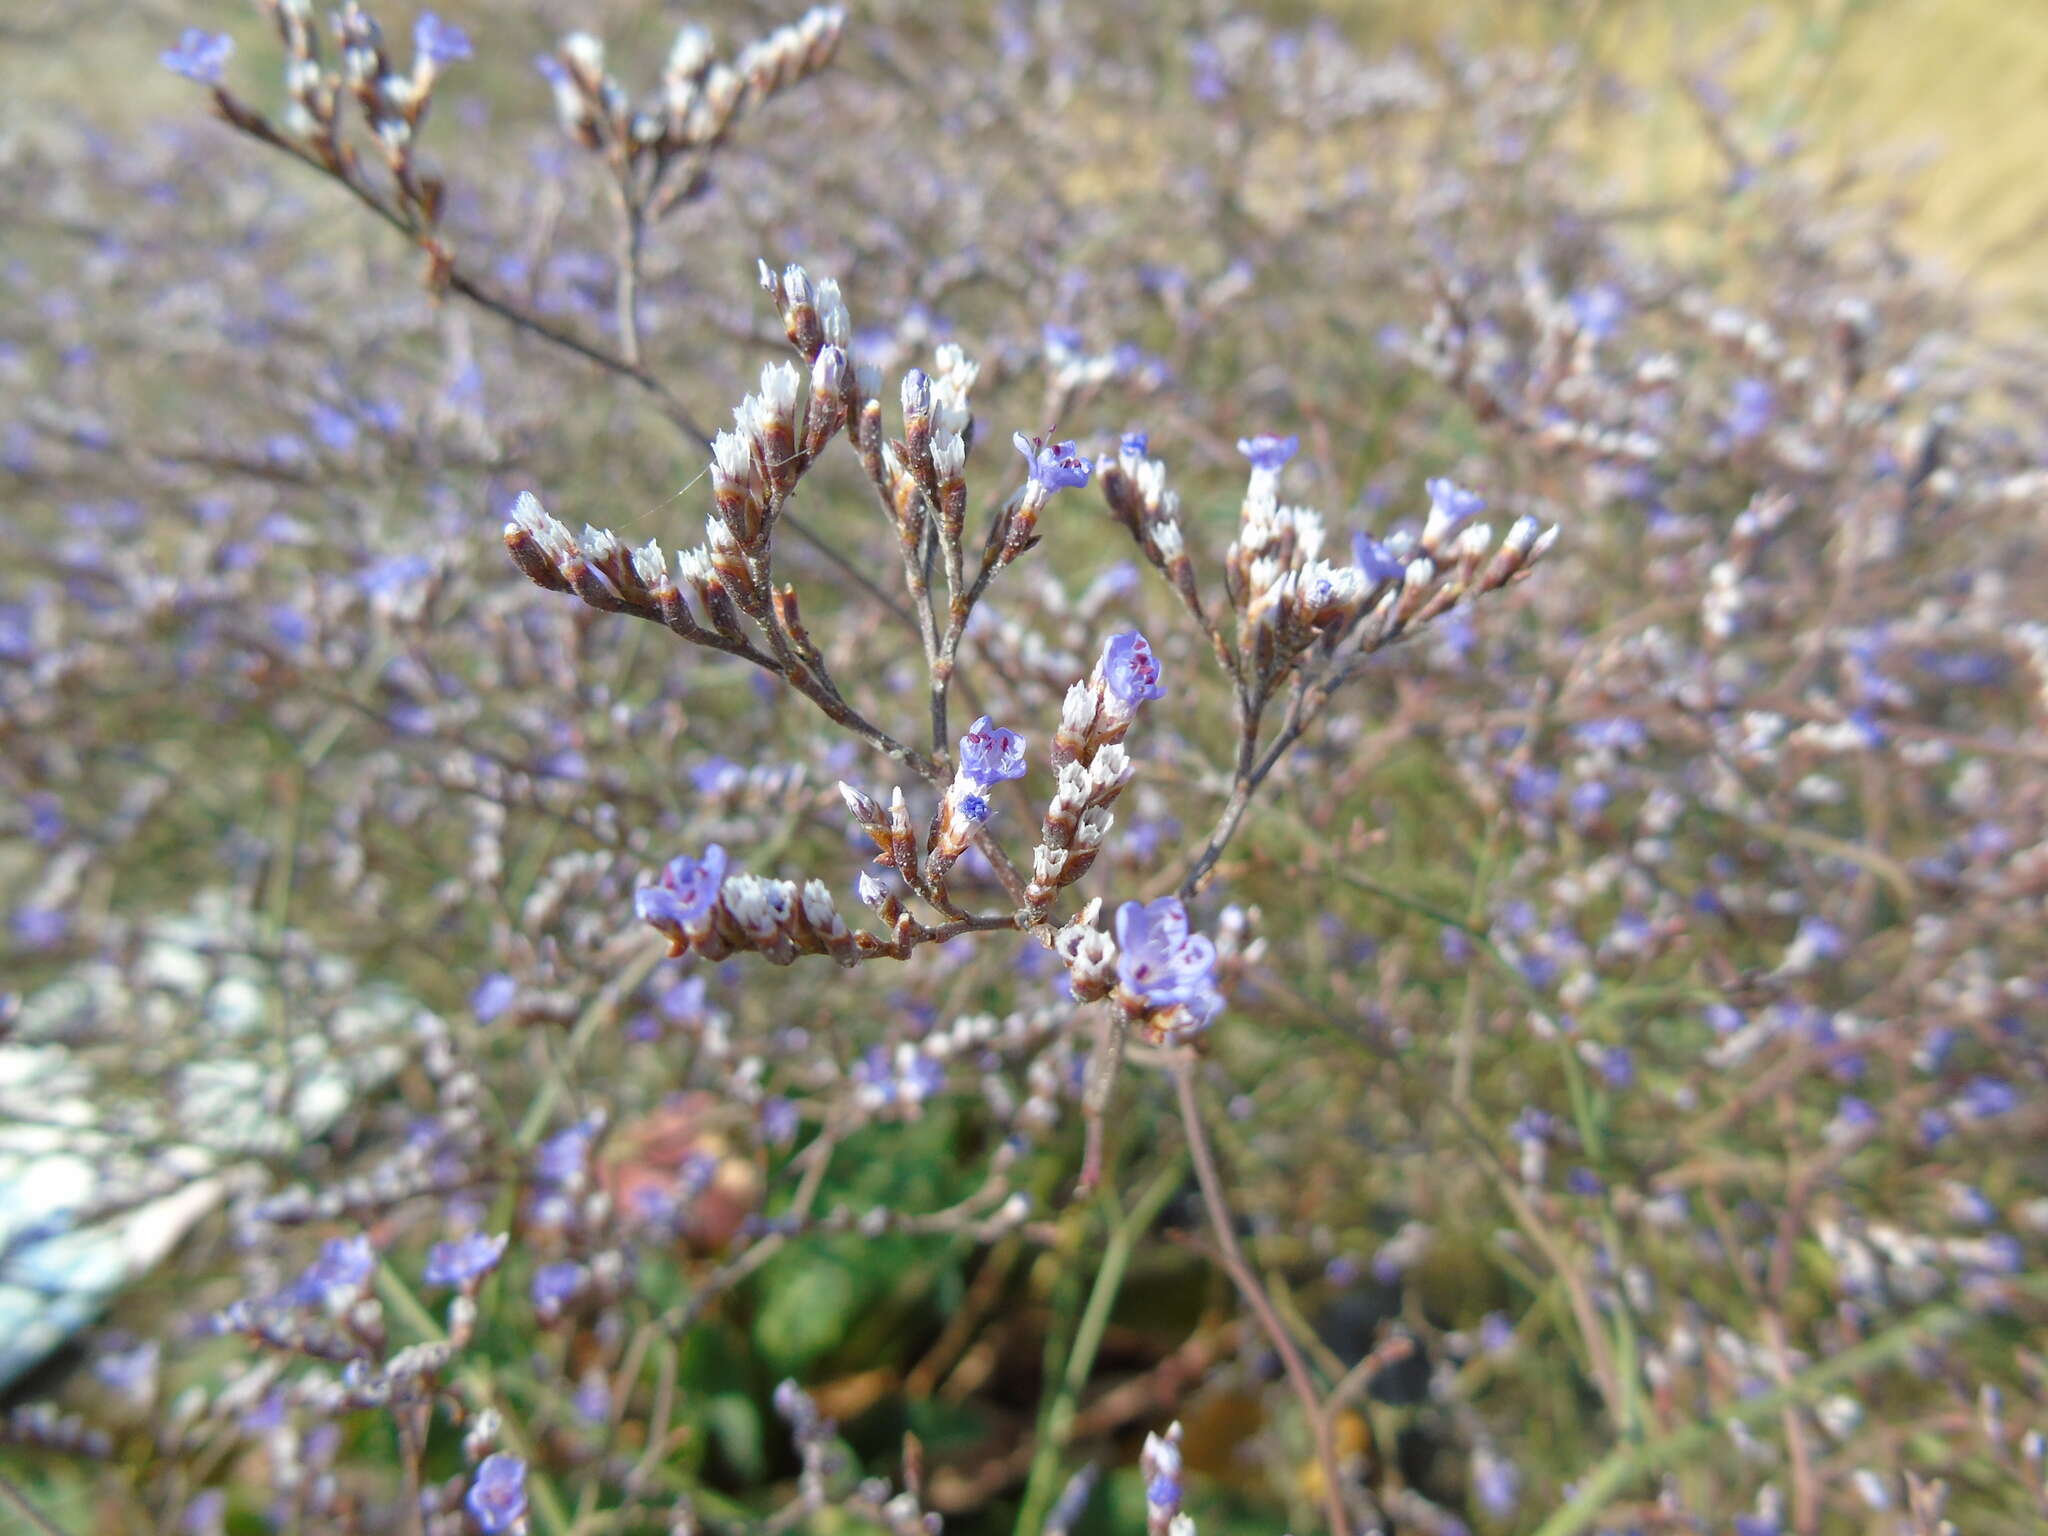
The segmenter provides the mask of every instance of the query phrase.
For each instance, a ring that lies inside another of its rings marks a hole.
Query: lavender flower
[[[305,1269],[288,1293],[289,1299],[300,1305],[324,1305],[332,1297],[356,1295],[366,1288],[376,1267],[377,1257],[367,1235],[359,1234],[353,1237],[329,1239],[324,1243],[319,1257]]]
[[[1514,1464],[1490,1446],[1480,1448],[1474,1455],[1471,1469],[1475,1495],[1486,1512],[1495,1519],[1503,1519],[1513,1511],[1519,1498],[1521,1481],[1520,1473]]]
[[[1117,958],[1118,977],[1127,993],[1156,1009],[1183,1008],[1188,1028],[1198,1031],[1212,1021],[1224,1004],[1213,980],[1217,957],[1214,944],[1205,936],[1191,932],[1185,908],[1177,897],[1167,896],[1146,904],[1126,902],[1118,910],[1115,929],[1119,950]]]
[[[518,985],[514,978],[503,972],[493,972],[483,978],[473,992],[470,1000],[472,1012],[479,1023],[488,1024],[502,1016],[517,998]]]
[[[1974,1121],[1988,1120],[2014,1112],[2021,1104],[2021,1096],[2012,1084],[1996,1077],[1978,1076],[1968,1081],[1956,1102],[1957,1109],[1967,1118]]]
[[[472,45],[467,33],[459,26],[446,21],[433,12],[423,12],[416,21],[414,31],[415,54],[431,66],[438,67],[449,63],[467,60],[472,57]]]
[[[793,1143],[800,1129],[801,1119],[796,1105],[786,1097],[776,1096],[766,1100],[760,1105],[759,1118],[761,1136],[767,1144],[777,1147],[786,1147]]]
[[[422,1276],[423,1282],[429,1286],[471,1287],[496,1267],[502,1258],[509,1240],[509,1234],[500,1234],[494,1237],[479,1233],[471,1233],[454,1240],[435,1244],[430,1251]]]
[[[1437,477],[1425,481],[1425,488],[1431,503],[1424,536],[1425,547],[1433,547],[1434,543],[1468,519],[1484,510],[1486,503],[1483,497],[1458,485],[1446,477]]]
[[[1030,481],[1048,495],[1065,488],[1082,488],[1088,484],[1093,468],[1092,461],[1078,455],[1076,443],[1070,439],[1054,443],[1018,432],[1013,437],[1014,444],[1027,460]]]
[[[1027,770],[1024,757],[1026,743],[1022,736],[1006,728],[990,728],[990,716],[982,715],[974,722],[960,741],[960,774],[986,789],[1001,781],[1023,777]]]
[[[227,34],[210,34],[199,28],[188,28],[183,32],[177,45],[159,55],[162,65],[189,80],[206,85],[219,85],[223,77],[225,67],[234,52],[234,41]]]
[[[1271,434],[1261,434],[1248,438],[1238,439],[1237,450],[1248,458],[1254,471],[1274,475],[1294,457],[1299,447],[1299,435],[1293,434],[1283,437]]]
[[[1581,333],[1597,341],[1608,340],[1620,330],[1627,317],[1627,302],[1621,292],[1611,284],[1597,284],[1591,287],[1573,292],[1568,301],[1574,322]]]
[[[1727,423],[1729,433],[1736,441],[1747,441],[1763,434],[1770,426],[1776,410],[1775,393],[1769,383],[1759,378],[1747,377],[1735,382]]]
[[[1407,564],[1385,544],[1367,533],[1360,532],[1353,535],[1354,562],[1370,586],[1374,587],[1400,580]]]
[[[714,907],[725,878],[728,857],[721,844],[708,844],[701,858],[679,856],[669,862],[657,884],[643,887],[635,894],[635,911],[642,920],[660,927],[684,927],[704,922]]]
[[[556,1319],[582,1287],[584,1276],[583,1267],[572,1261],[561,1261],[540,1266],[534,1273],[530,1287],[530,1295],[537,1314],[545,1321]]]
[[[1107,641],[1096,668],[1109,699],[1125,716],[1131,714],[1144,702],[1164,697],[1165,691],[1159,682],[1159,667],[1143,634],[1135,630],[1111,635]]]
[[[464,1497],[464,1505],[481,1529],[490,1536],[501,1536],[523,1520],[527,1510],[527,1463],[508,1452],[494,1452],[480,1464],[470,1487]]]

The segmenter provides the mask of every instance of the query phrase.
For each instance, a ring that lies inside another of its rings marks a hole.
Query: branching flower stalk
[[[0,613],[0,863],[10,878],[0,1039],[0,1173],[62,1140],[90,1194],[29,1174],[0,1218],[0,1306],[68,1306],[49,1330],[0,1328],[9,1381],[75,1327],[85,1367],[0,1420],[1,1497],[203,1536],[256,1521],[369,1536],[859,1524],[920,1536],[1025,1484],[1020,1536],[1071,1533],[1101,1480],[1157,1536],[1193,1536],[1210,1437],[1167,1427],[1210,1384],[1253,1402],[1268,1505],[1312,1491],[1330,1531],[1678,1526],[1777,1536],[1879,1525],[2020,1527],[2048,1513],[2048,1420],[2037,1361],[1997,1345],[2042,1322],[2041,1039],[2044,812],[2041,357],[1914,273],[1887,225],[1844,206],[1702,84],[1695,105],[1728,179],[1669,209],[1617,209],[1567,146],[1633,107],[1585,56],[1358,50],[1338,27],[1231,15],[1170,27],[1126,4],[921,31],[819,8],[732,52],[690,26],[648,55],[572,32],[540,60],[532,137],[468,86],[470,38],[429,14],[388,40],[364,6],[266,3],[287,73],[273,101],[228,86],[229,43],[195,28],[164,54],[229,127],[136,136],[94,118],[13,158],[0,470],[12,497]],[[176,1199],[223,1237],[180,1258],[200,1310],[18,1284],[26,1269]],[[354,245],[217,146],[224,136],[278,149],[401,236]],[[877,1445],[875,1425],[940,1403],[986,1429],[972,1443]],[[1105,120],[1145,147],[1147,176],[1096,175]],[[569,400],[546,352],[635,387]],[[1570,514],[1572,580],[1524,582]],[[1038,1354],[1041,1412],[1020,1414],[1012,1361]],[[703,390],[741,396],[724,431],[697,430]],[[1373,1441],[1390,1398],[1416,1401],[1398,1447]],[[1185,1309],[1206,1271],[1228,1305]],[[1112,523],[1134,558],[1094,560]]]

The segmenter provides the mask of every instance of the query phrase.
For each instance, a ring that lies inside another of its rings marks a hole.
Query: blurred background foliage
[[[1367,51],[1402,41],[1571,45],[1633,86],[1588,103],[1572,131],[1629,205],[1685,203],[1727,175],[1728,161],[1708,140],[1689,82],[1707,64],[1742,96],[1752,155],[1789,136],[1841,165],[1843,196],[1896,209],[1899,237],[1982,308],[2029,328],[2048,315],[2048,182],[2038,163],[2048,132],[2048,5],[1980,0],[1838,0],[1753,6],[1711,1],[1393,0],[1331,7],[1273,4],[1266,13],[1296,23],[1337,9]],[[760,1408],[782,1374],[822,1383],[821,1406],[853,1425],[860,1452],[882,1466],[908,1428],[944,1463],[948,1449],[986,1439],[992,1410],[1027,1422],[1082,1319],[1087,1274],[1074,1255],[1102,1238],[1095,1211],[1075,1207],[1063,1219],[1064,1244],[1043,1252],[1017,1241],[972,1265],[966,1241],[825,1239],[806,1245],[800,1262],[775,1265],[714,1324],[692,1331],[678,1376],[701,1429],[688,1451],[711,1482],[748,1486],[789,1471],[781,1430]],[[189,92],[155,65],[166,38],[185,24],[232,27],[267,77],[271,44],[246,8],[230,2],[80,4],[9,0],[0,21],[0,138],[124,131],[157,118],[193,114]],[[1382,764],[1375,790],[1410,809],[1374,865],[1379,876],[1441,914],[1472,906],[1495,854],[1462,798],[1436,780],[1437,764],[1420,752]],[[484,0],[445,0],[442,11],[472,28],[490,65],[461,79],[521,121],[544,122],[546,101],[521,62],[572,24],[655,47],[689,7],[574,0],[503,14]],[[887,1156],[850,1146],[828,1193],[852,1206],[934,1210],[971,1190],[964,1125],[942,1112],[913,1127],[874,1131]],[[1226,1293],[1207,1266],[1154,1259],[1103,1332],[1101,1359],[1147,1358]],[[1443,1327],[1466,1326],[1507,1302],[1503,1272],[1449,1209],[1423,1285]],[[1373,1069],[1355,1058],[1312,1087],[1274,1077],[1261,1111],[1338,1130]],[[1297,878],[1331,831],[1261,806],[1247,894]],[[1527,1443],[1552,1442],[1554,1467],[1587,1467],[1600,1457],[1572,1376],[1559,1370]],[[1257,1407],[1228,1393],[1209,1393],[1188,1425],[1191,1464],[1222,1472]],[[945,1319],[1031,1297],[1008,1356],[966,1350]],[[1396,915],[1383,888],[1359,887],[1340,904],[1346,918],[1371,909],[1389,942],[1433,947],[1441,920],[1424,912]],[[1084,1532],[1132,1531],[1143,1525],[1143,1491],[1127,1468],[1097,1498]],[[1246,1051],[1280,1061],[1310,1045],[1324,999],[1308,995]],[[1692,259],[1741,231],[1648,216],[1644,238]],[[402,935],[390,963],[436,1002],[454,1004],[465,983],[434,973],[440,956],[406,952]],[[883,3],[854,7],[863,25],[895,13],[918,26],[944,15],[974,27],[980,8]],[[1354,1357],[1389,1299],[1363,1287],[1359,1315],[1333,1327],[1332,1348]],[[1173,1136],[1142,1108],[1123,1129],[1129,1162],[1156,1157]],[[1641,1010],[1631,1024],[1652,1031],[1675,994],[1652,987],[1611,993],[1605,1007]],[[789,14],[788,4],[706,6],[726,37]],[[1444,1149],[1409,1139],[1363,1148],[1389,1176]],[[334,223],[335,244],[391,256],[387,234],[363,220]],[[1200,1511],[1213,1529],[1270,1529],[1267,1510],[1234,1523],[1221,1486]],[[51,1508],[94,1529],[81,1488],[50,1487]],[[1246,1209],[1285,1207],[1282,1172],[1240,1194]],[[1379,1402],[1372,1432],[1389,1447],[1400,1442],[1403,1408]],[[1113,102],[1073,108],[1102,113],[1104,145],[1141,157],[1120,135]],[[642,1285],[656,1307],[671,1299],[654,1273]],[[742,679],[710,680],[745,707]],[[1992,1335],[1975,1346],[1996,1353],[2013,1342]],[[209,742],[200,724],[189,748],[201,758]],[[1731,69],[1719,67],[1737,41],[1748,43]],[[1284,1263],[1286,1232],[1265,1250]],[[509,1357],[520,1338],[486,1341]],[[309,202],[333,194],[300,182]],[[1343,963],[1323,953],[1318,978]],[[970,1504],[971,1489],[936,1489]]]
[[[1337,15],[1368,50],[1398,43],[1572,45],[1640,90],[1611,121],[1587,125],[1586,144],[1619,185],[1648,202],[1678,200],[1725,173],[1682,83],[1703,65],[1734,61],[1723,79],[1742,96],[1748,121],[1862,169],[1844,191],[1897,206],[1900,230],[1914,252],[2025,324],[2048,318],[2048,180],[2040,159],[2048,134],[2048,5],[2024,0],[1357,0],[1318,5],[1276,1],[1253,9],[1284,23]],[[0,133],[33,133],[51,123],[51,105],[92,95],[94,119],[109,128],[169,112],[184,97],[155,63],[163,38],[184,24],[227,25],[253,40],[261,33],[242,6],[186,0],[10,0],[0,24],[9,88],[0,102]],[[639,25],[658,33],[684,15],[777,19],[783,9],[749,0],[698,7],[633,0],[581,0],[520,11],[521,42],[539,49],[555,27],[584,25],[620,38]],[[946,14],[958,25],[976,25],[985,5],[885,2],[859,11]],[[447,0],[440,10],[481,32],[496,25],[492,0]],[[519,91],[538,110],[518,71],[491,71],[491,88]],[[1163,20],[1199,9],[1176,0],[1156,7]]]

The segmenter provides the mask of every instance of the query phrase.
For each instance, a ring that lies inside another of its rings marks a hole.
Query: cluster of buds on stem
[[[1116,912],[1114,937],[1097,927],[1101,905],[1099,897],[1056,933],[1052,946],[1069,973],[1071,992],[1082,1003],[1110,999],[1123,1021],[1150,1045],[1184,1044],[1207,1029],[1225,1004],[1218,983],[1219,952],[1210,938],[1192,931],[1181,899],[1169,895],[1148,903],[1124,902]]]
[[[1366,655],[1410,634],[1470,598],[1523,581],[1556,542],[1558,526],[1545,527],[1534,516],[1518,516],[1497,550],[1492,550],[1493,528],[1467,521],[1486,505],[1481,497],[1441,477],[1426,482],[1431,504],[1420,539],[1381,541],[1361,532],[1353,541],[1355,563],[1368,591],[1356,617],[1330,640],[1331,649]]]
[[[355,150],[344,137],[344,102],[354,101],[363,126],[393,178],[400,199],[393,213],[415,230],[430,230],[439,222],[446,191],[440,179],[417,171],[413,148],[443,69],[473,56],[470,41],[462,29],[426,11],[415,22],[409,68],[398,69],[376,19],[356,0],[350,0],[333,17],[333,57],[325,55],[310,0],[261,0],[276,27],[282,47],[287,106],[280,126],[229,92],[220,79],[232,44],[193,30],[162,61],[174,71],[213,87],[215,107],[228,122],[253,136],[295,152],[367,195]]]
[[[763,366],[758,392],[748,395],[734,408],[735,428],[715,435],[710,469],[716,512],[710,536],[711,548],[729,547],[757,566],[764,563],[775,520],[794,487],[846,420],[844,386],[849,364],[845,351],[837,345],[820,346],[811,364],[808,397],[801,415],[798,410],[799,372],[788,362]]]
[[[1322,516],[1309,508],[1281,505],[1277,497],[1280,471],[1298,448],[1298,439],[1261,436],[1238,443],[1252,464],[1237,537],[1226,553],[1226,587],[1238,620],[1235,671],[1259,694],[1267,692],[1319,635],[1332,639],[1356,619],[1371,591],[1365,576],[1354,568],[1334,565],[1321,557],[1325,533]]]
[[[1226,583],[1238,620],[1235,672],[1263,699],[1313,645],[1328,656],[1368,654],[1417,630],[1471,597],[1521,581],[1554,543],[1558,531],[1524,515],[1489,559],[1493,529],[1470,521],[1485,505],[1483,498],[1442,477],[1426,483],[1431,505],[1420,536],[1398,535],[1383,541],[1362,533],[1355,538],[1350,565],[1323,559],[1324,523],[1319,513],[1278,503],[1278,474],[1296,449],[1297,439],[1263,436],[1239,442],[1252,465],[1237,537],[1226,555]]]
[[[895,789],[887,810],[862,790],[842,782],[838,787],[852,817],[876,845],[874,862],[894,868],[909,887],[950,917],[960,914],[945,892],[950,870],[994,813],[988,797],[996,784],[1025,775],[1025,739],[1011,730],[993,726],[986,715],[976,720],[959,742],[959,765],[926,830],[922,855],[902,789]],[[884,912],[885,921],[896,927],[896,916]]]
[[[717,58],[709,32],[699,24],[685,25],[676,36],[657,87],[636,105],[624,86],[606,69],[604,43],[592,34],[577,31],[564,37],[554,54],[541,56],[536,65],[553,90],[558,118],[565,132],[587,149],[603,154],[618,167],[646,174],[643,167],[663,167],[684,154],[711,150],[722,142],[739,119],[777,93],[825,67],[835,53],[844,30],[845,12],[841,6],[815,7],[799,19],[746,46],[728,63]]]
[[[728,874],[725,849],[711,843],[700,859],[681,855],[666,866],[657,882],[639,889],[635,899],[637,914],[670,941],[672,957],[693,954],[711,961],[742,951],[759,953],[775,964],[790,964],[800,954],[825,954],[849,968],[865,956],[881,953],[887,946],[870,934],[852,932],[840,918],[824,882],[812,879],[799,888],[796,883],[746,874]]]
[[[1098,482],[1113,515],[1127,528],[1149,563],[1162,572],[1194,616],[1208,627],[1179,519],[1180,497],[1166,486],[1164,461],[1147,458],[1148,434],[1134,431],[1122,435],[1116,456],[1103,456],[1097,463]]]
[[[731,581],[737,578],[747,599],[756,595],[745,556],[719,558],[717,550],[731,551],[729,539],[681,553],[674,577],[657,541],[631,550],[610,531],[587,527],[579,540],[529,492],[519,495],[502,535],[513,561],[534,583],[553,591],[573,593],[592,607],[660,623],[686,640],[743,656],[772,671],[781,671],[780,663],[754,646],[746,633]],[[721,533],[728,525],[713,518],[712,528]]]
[[[1130,631],[1109,636],[1090,677],[1069,687],[1051,754],[1057,781],[1033,856],[1033,869],[1026,896],[1034,922],[1049,908],[1059,890],[1079,880],[1094,862],[1114,819],[1109,807],[1132,779],[1135,768],[1122,744],[1141,704],[1163,696],[1157,663],[1142,632]]]

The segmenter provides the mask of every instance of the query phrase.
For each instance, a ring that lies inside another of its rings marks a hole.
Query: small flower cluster
[[[720,145],[740,118],[781,91],[828,66],[838,47],[847,20],[843,6],[819,6],[739,50],[729,64],[717,58],[711,34],[700,23],[681,27],[666,58],[658,86],[636,106],[624,86],[606,70],[606,47],[594,34],[578,31],[565,36],[554,54],[540,56],[535,65],[553,90],[560,127],[582,147],[602,154],[623,172],[641,172],[652,190],[659,188],[673,160]]]
[[[692,954],[712,961],[741,950],[759,953],[775,964],[790,964],[800,954],[822,954],[847,967],[885,948],[873,935],[848,930],[823,882],[813,878],[800,889],[794,883],[745,874],[728,874],[724,847],[711,843],[700,858],[682,855],[670,861],[657,881],[635,893],[636,914],[670,941],[672,957]]]
[[[1212,940],[1192,930],[1183,901],[1174,895],[1147,902],[1125,901],[1116,911],[1113,937],[1096,926],[1101,902],[1094,902],[1055,934],[1055,949],[1068,970],[1074,997],[1083,1001],[1110,999],[1149,1045],[1184,1045],[1206,1030],[1225,1005],[1218,983],[1218,951]]]
[[[1058,781],[1035,848],[1027,899],[1034,914],[1044,914],[1061,890],[1079,880],[1093,864],[1115,819],[1109,808],[1134,777],[1135,768],[1123,743],[1141,705],[1164,696],[1158,664],[1143,633],[1131,631],[1109,636],[1089,678],[1068,688],[1050,753]]]
[[[378,195],[364,184],[346,137],[346,103],[353,101],[362,126],[380,152],[397,194],[396,215],[405,226],[428,231],[440,222],[446,195],[442,181],[415,166],[415,142],[427,115],[435,88],[447,66],[472,58],[472,44],[463,29],[428,11],[414,25],[410,68],[398,69],[376,20],[357,0],[350,0],[335,16],[333,57],[326,55],[308,0],[262,0],[276,27],[285,55],[284,85],[289,104],[279,126],[231,93],[222,82],[233,41],[189,29],[162,61],[172,71],[213,87],[216,106],[225,119],[246,133],[306,158],[376,202]]]

